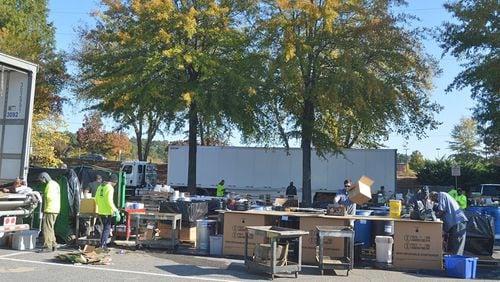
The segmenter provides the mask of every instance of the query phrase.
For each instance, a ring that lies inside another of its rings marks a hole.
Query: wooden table
[[[397,219],[381,216],[333,216],[294,212],[272,211],[227,211],[224,215],[224,255],[244,256],[245,233],[248,226],[274,226],[279,218],[291,216],[298,217],[300,224],[298,229],[308,231],[310,233],[302,237],[302,262],[313,265],[317,265],[316,257],[317,235],[316,226],[348,226],[349,221],[354,219],[377,221],[394,221],[394,235],[393,266],[398,269],[418,269],[441,270],[443,258],[442,245],[442,222],[422,221],[401,218]],[[330,244],[325,244],[325,253],[329,255],[341,255],[344,250],[343,240],[339,238],[333,238]],[[257,243],[264,243],[263,237],[249,237],[249,247]]]
[[[168,246],[172,248],[172,249],[176,249],[180,240],[182,214],[172,213],[130,213],[131,218],[136,220],[136,239],[135,237],[136,248],[141,245],[145,245],[157,247],[163,247]],[[171,240],[165,240],[151,239],[139,240],[139,229],[141,220],[145,220],[158,221],[162,220],[171,221],[172,232],[172,236]],[[174,235],[177,234],[177,236]]]
[[[300,230],[279,227],[271,226],[247,226],[245,236],[245,264],[249,270],[256,270],[271,274],[271,278],[274,279],[275,274],[282,273],[294,273],[296,278],[301,270],[302,254],[302,236],[309,234],[309,232]],[[249,234],[260,236],[263,236],[269,240],[270,240],[271,250],[271,257],[268,264],[258,262],[253,258],[248,256],[248,238]],[[277,241],[281,239],[298,239],[298,261],[296,262],[287,261],[282,265],[277,265],[276,251],[277,247]]]

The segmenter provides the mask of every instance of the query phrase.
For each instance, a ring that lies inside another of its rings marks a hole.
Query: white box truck
[[[197,146],[197,188],[206,189],[212,194],[220,180],[224,178],[226,191],[247,194],[269,194],[273,196],[284,195],[287,187],[292,180],[297,188],[299,200],[301,198],[302,186],[302,150],[298,148],[291,148],[287,151],[283,148],[265,148],[221,146]],[[343,187],[343,180],[348,179],[356,181],[363,175],[367,176],[374,181],[372,188],[374,194],[380,186],[384,186],[387,194],[394,193],[396,185],[396,149],[345,149],[341,155],[328,154],[324,158],[317,156],[315,150],[312,151],[311,164],[311,178],[312,196],[316,192],[334,192]],[[188,146],[169,146],[167,182],[173,189],[187,187],[188,167]]]
[[[0,184],[12,183],[16,178],[27,179],[31,141],[32,113],[33,108],[37,65],[5,54],[0,53]],[[0,192],[0,236],[5,232],[12,232],[29,229],[29,224],[22,224],[22,218],[30,215],[36,207],[38,201],[32,194],[10,193]]]

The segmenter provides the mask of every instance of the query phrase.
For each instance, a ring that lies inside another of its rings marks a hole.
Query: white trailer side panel
[[[5,183],[13,180],[17,177],[26,178],[29,165],[29,159],[31,134],[32,112],[34,100],[34,90],[37,66],[31,63],[0,53],[0,183]]]
[[[218,147],[210,147],[198,146],[197,151],[197,187],[208,188],[215,188],[220,179],[224,179],[228,190],[238,190],[244,193],[260,193],[283,194],[290,181],[294,182],[300,194],[302,183],[302,152],[300,148],[291,148],[288,152],[282,148]],[[358,180],[363,174],[374,180],[374,190],[381,186],[385,186],[388,192],[394,191],[396,182],[396,150],[384,149],[369,150],[357,149],[349,149],[338,155],[328,154],[324,158],[317,156],[313,149],[311,159],[311,181],[313,193],[317,191],[334,191],[341,188],[345,179]],[[168,173],[168,184],[174,186],[187,186],[187,176],[188,146],[170,146],[169,150]]]

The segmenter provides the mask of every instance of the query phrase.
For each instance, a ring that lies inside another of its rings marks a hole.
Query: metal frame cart
[[[85,244],[97,246],[100,244],[100,235],[99,238],[87,238],[90,234],[89,230],[95,231],[95,226],[100,224],[99,214],[95,213],[78,213],[76,217],[76,236],[75,243],[77,247],[81,245],[87,245]],[[88,220],[89,224],[89,228],[85,237],[80,237],[80,219],[87,220]],[[114,237],[115,236],[111,236],[111,241],[113,241]]]
[[[298,277],[298,272],[301,271],[302,253],[302,236],[310,233],[305,231],[287,228],[271,226],[247,226],[245,234],[245,250],[244,254],[245,264],[249,272],[255,270],[271,274],[271,278],[274,279],[275,274],[284,273],[294,273],[296,278]],[[249,257],[248,254],[248,242],[249,234],[260,236],[264,236],[270,243],[271,257],[265,261],[258,261],[255,256]],[[281,258],[276,258],[277,240],[289,240],[298,239],[298,262],[288,261],[288,245],[285,247]]]
[[[136,248],[146,245],[152,247],[170,247],[174,250],[178,247],[180,240],[181,226],[182,214],[170,213],[129,213],[129,215],[132,219],[136,221],[135,234],[135,240]],[[162,220],[171,221],[172,231],[172,236],[171,240],[152,239],[148,239],[140,240],[139,235],[140,224],[141,220],[159,221]],[[177,236],[174,235],[177,234]]]
[[[354,230],[348,227],[342,226],[317,226],[317,236],[319,249],[319,253],[316,258],[318,262],[320,271],[322,276],[325,269],[347,269],[347,276],[349,275],[349,271],[353,269],[354,251]],[[324,257],[324,239],[328,237],[337,237],[344,238],[344,257]]]

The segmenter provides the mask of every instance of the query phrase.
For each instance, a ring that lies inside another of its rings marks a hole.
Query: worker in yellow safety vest
[[[221,180],[217,186],[216,195],[218,197],[223,197],[225,192],[224,182],[225,184],[224,180]]]
[[[107,249],[107,241],[111,231],[111,226],[116,217],[119,216],[119,211],[115,205],[113,201],[114,186],[116,185],[117,181],[117,175],[112,174],[108,181],[104,182],[100,185],[98,187],[96,191],[95,198],[99,215],[103,226],[100,243],[100,248]]]
[[[60,211],[61,198],[60,195],[60,188],[59,184],[55,181],[51,179],[50,175],[46,172],[39,173],[38,179],[41,183],[45,185],[43,192],[43,198],[44,206],[42,222],[42,229],[44,240],[43,248],[38,251],[41,252],[53,252],[57,250],[57,244],[55,234],[55,229],[54,229],[56,220]]]
[[[456,199],[461,209],[463,210],[467,208],[467,202],[466,191],[465,189],[461,189],[460,188],[459,193]]]
[[[456,200],[458,195],[458,193],[455,187],[452,187],[452,188],[448,193],[452,198]]]

